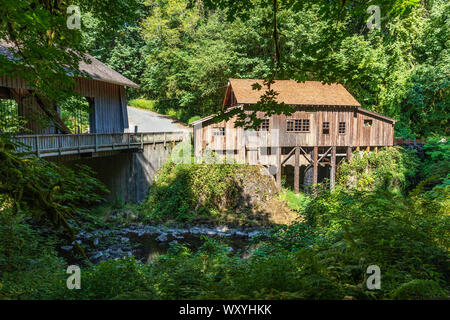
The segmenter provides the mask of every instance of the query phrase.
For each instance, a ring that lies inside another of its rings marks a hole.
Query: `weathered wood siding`
[[[353,107],[318,106],[316,107],[306,106],[298,107],[296,112],[289,116],[283,115],[274,115],[269,120],[269,131],[253,131],[244,137],[244,130],[240,128],[234,128],[235,118],[231,119],[227,122],[215,123],[211,120],[202,123],[194,127],[194,142],[195,154],[198,158],[202,154],[202,150],[211,150],[220,154],[226,151],[228,156],[236,160],[252,164],[271,164],[276,163],[275,155],[266,149],[272,147],[291,147],[295,146],[310,147],[329,147],[333,146],[340,147],[368,147],[393,146],[393,122],[381,117],[366,113]],[[309,119],[309,132],[287,132],[287,119]],[[225,127],[225,136],[215,136],[213,132],[218,127]],[[323,134],[323,122],[329,122],[329,134]],[[345,133],[339,133],[339,122],[345,123]],[[372,120],[372,127],[364,126],[364,120]],[[258,113],[258,117],[264,118],[263,114]],[[274,131],[278,129],[278,138]],[[263,138],[258,140],[257,137]]]
[[[94,99],[94,118],[95,120],[93,133],[119,133],[124,132],[124,128],[128,128],[128,118],[126,105],[125,92],[123,86],[108,83],[96,80],[81,78],[76,79],[78,85],[76,91],[82,95]]]
[[[128,117],[127,113],[125,91],[123,86],[118,85],[96,80],[83,78],[76,78],[77,85],[74,89],[83,96],[90,98],[93,102],[94,111],[91,117],[90,125],[92,133],[122,133],[128,126]],[[30,96],[27,90],[33,89],[20,79],[15,79],[4,76],[0,76],[0,87],[13,88],[18,94],[15,98],[19,105],[19,115],[28,120],[26,128],[35,133],[56,133],[55,129],[52,125],[44,126],[36,120],[40,113],[38,103]]]

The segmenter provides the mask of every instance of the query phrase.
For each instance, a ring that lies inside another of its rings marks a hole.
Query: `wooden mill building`
[[[308,81],[301,83],[291,80],[277,80],[270,87],[278,93],[277,101],[295,107],[295,112],[290,115],[274,115],[269,118],[259,111],[257,115],[262,121],[259,130],[245,130],[241,127],[235,128],[236,117],[218,123],[214,122],[214,115],[208,116],[193,123],[195,156],[199,158],[204,157],[208,150],[238,162],[255,165],[259,164],[271,168],[270,172],[276,175],[277,187],[281,187],[282,172],[284,171],[287,180],[293,179],[294,190],[298,193],[300,182],[306,185],[315,184],[328,177],[332,188],[334,186],[337,162],[345,158],[350,158],[354,150],[377,151],[379,147],[392,146],[394,141],[394,125],[396,120],[362,108],[359,102],[340,84],[323,84],[317,81]],[[228,85],[223,104],[223,109],[236,108],[244,108],[258,102],[265,91],[263,80],[249,79],[230,79]],[[252,86],[255,82],[262,86],[262,90],[254,90]],[[288,174],[290,168],[294,174]]]
[[[75,78],[76,84],[74,90],[86,98],[90,106],[89,123],[90,133],[123,133],[128,126],[128,118],[125,91],[125,86],[137,88],[136,84],[88,54],[87,58],[93,63],[88,64],[84,62],[80,63],[79,70],[87,76]],[[0,76],[0,99],[15,100],[18,106],[17,110],[18,116],[26,120],[25,126],[27,133],[44,134],[71,133],[60,117],[59,107],[38,94],[24,80],[7,76]],[[9,59],[14,59],[14,47],[6,42],[0,40],[0,54]],[[41,118],[52,119],[43,126]]]

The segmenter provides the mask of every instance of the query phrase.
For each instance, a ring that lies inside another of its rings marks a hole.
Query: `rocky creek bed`
[[[230,228],[226,226],[220,226],[216,227],[203,225],[199,226],[191,226],[169,227],[162,225],[153,226],[149,225],[134,225],[120,228],[96,230],[92,232],[82,231],[77,235],[77,242],[85,248],[87,256],[91,262],[96,263],[106,260],[132,256],[144,263],[149,263],[152,258],[160,254],[164,254],[172,245],[177,244],[184,245],[194,251],[200,247],[204,242],[203,236],[220,240],[227,245],[227,249],[231,252],[239,253],[244,259],[248,256],[252,249],[249,245],[251,239],[258,235],[262,234],[268,228]],[[73,250],[73,245],[61,246],[61,251],[68,253]]]

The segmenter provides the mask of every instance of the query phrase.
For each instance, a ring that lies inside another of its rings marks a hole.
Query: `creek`
[[[81,231],[77,236],[77,242],[85,248],[88,257],[90,261],[96,264],[105,260],[132,256],[144,263],[151,263],[152,259],[162,254],[165,254],[169,248],[175,245],[184,245],[194,252],[202,246],[205,241],[205,237],[214,239],[225,245],[228,251],[238,254],[243,258],[248,257],[251,253],[255,246],[251,244],[251,239],[268,229],[262,228],[230,228],[226,226],[219,226],[219,227],[203,225],[195,226],[185,226],[169,227],[162,225],[133,225],[120,228],[97,230],[91,232]],[[68,253],[73,250],[73,246],[64,246],[60,249]]]

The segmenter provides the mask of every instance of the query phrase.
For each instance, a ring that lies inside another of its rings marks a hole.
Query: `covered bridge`
[[[129,127],[125,91],[125,86],[137,88],[136,84],[88,54],[92,64],[80,63],[79,68],[87,77],[75,77],[76,85],[74,90],[87,99],[90,107],[88,132],[71,132],[61,117],[61,108],[45,98],[23,80],[9,76],[0,76],[0,132],[13,133],[12,140],[20,143],[16,150],[25,156],[36,155],[75,169],[78,164],[90,166],[97,174],[98,178],[103,181],[111,192],[109,196],[110,200],[121,198],[124,201],[138,202],[144,200],[155,173],[169,157],[174,146],[185,138],[185,132],[126,132]],[[1,124],[15,116],[25,119],[24,129],[20,132],[3,130]],[[0,54],[9,59],[15,59],[12,46],[0,40]],[[43,122],[43,118],[51,120]]]
[[[128,126],[128,119],[124,86],[136,88],[139,86],[88,54],[87,57],[92,63],[81,62],[78,69],[88,77],[77,77],[74,90],[84,97],[89,103],[91,111],[89,115],[89,133],[123,133]],[[28,133],[43,134],[72,133],[61,119],[58,107],[34,91],[24,80],[7,76],[0,76],[0,99],[8,99],[17,102],[17,110],[7,110],[7,112],[17,112],[17,115],[26,121],[24,126]],[[0,40],[0,54],[10,59],[14,59],[13,53],[14,47],[8,43]],[[51,119],[50,123],[44,124],[39,119],[43,117]],[[0,114],[3,115],[1,109]]]

